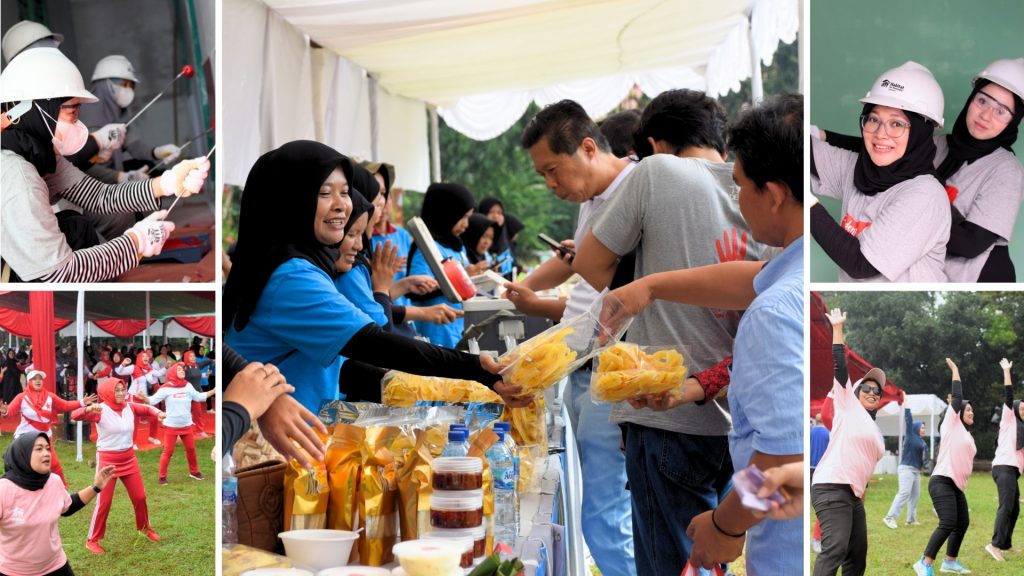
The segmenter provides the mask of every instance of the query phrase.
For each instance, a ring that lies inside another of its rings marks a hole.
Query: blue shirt
[[[803,284],[803,237],[794,241],[778,256],[767,264],[754,279],[755,300],[742,317],[734,343],[731,381],[728,397],[734,430],[729,435],[731,458],[736,469],[746,467],[755,451],[771,455],[803,454],[804,417],[803,372],[803,329],[804,307]],[[746,547],[748,572],[751,576],[802,573],[803,559],[803,519],[797,518],[785,521],[765,520],[749,530]]]
[[[339,352],[357,332],[374,321],[341,295],[328,275],[304,259],[287,260],[275,270],[268,281],[246,327],[240,331],[231,326],[225,338],[238,354],[251,361],[273,363],[296,389],[293,395],[307,409],[316,412],[323,400],[334,400],[339,398],[339,374],[342,361]]]
[[[418,333],[428,338],[432,344],[449,348],[454,348],[461,338],[464,325],[463,318],[458,318],[450,324],[442,325],[419,321],[413,323]],[[409,269],[410,275],[422,274],[435,278],[428,265],[422,251],[418,249],[412,257]],[[435,244],[441,255],[442,259],[452,258],[463,266],[468,266],[468,260],[464,247],[459,252],[435,242]],[[440,303],[444,303],[455,309],[462,309],[461,303],[450,302],[447,298],[442,295],[435,298],[414,303],[418,306],[428,306]]]
[[[366,314],[382,328],[387,325],[388,320],[381,305],[374,299],[373,295],[371,278],[369,269],[364,265],[356,264],[349,272],[343,273],[334,280],[334,284],[340,293],[355,306]]]
[[[830,432],[825,426],[820,424],[812,427],[810,434],[810,455],[809,462],[812,469],[816,468],[821,458],[824,454],[828,446],[830,439]]]
[[[397,248],[397,255],[400,257],[408,257],[413,241],[410,233],[403,228],[395,226],[395,231],[384,235],[372,235],[371,240],[374,250],[379,245],[389,241]],[[403,306],[407,306],[411,304],[408,297],[403,296],[393,301],[395,305]],[[395,275],[394,279],[396,282],[406,276],[406,270],[403,266]]]

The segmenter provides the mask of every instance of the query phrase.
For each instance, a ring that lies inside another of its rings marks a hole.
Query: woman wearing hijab
[[[495,262],[494,257],[490,251],[497,233],[498,225],[482,214],[476,213],[470,216],[466,231],[462,234],[462,238],[470,264],[474,265],[483,262],[485,269],[492,267]]]
[[[865,490],[877,463],[884,453],[884,444],[875,419],[886,378],[882,370],[873,367],[859,382],[851,385],[846,364],[843,329],[847,316],[839,309],[833,309],[827,316],[832,325],[835,377],[832,392],[835,412],[829,445],[817,465],[811,487],[812,502],[821,527],[821,550],[815,563],[814,576],[834,576],[842,566],[843,576],[861,576],[865,573],[868,543],[866,518],[863,501]]]
[[[213,363],[213,359],[204,359],[197,362],[197,356],[195,351],[190,349],[183,353],[183,362],[185,369],[185,379],[192,387],[197,392],[204,392],[202,384],[202,373],[204,368]],[[192,402],[192,411],[193,429],[196,437],[203,439],[208,437],[203,424],[205,412],[205,401]]]
[[[346,397],[351,400],[380,399],[380,370],[364,370],[369,365],[424,375],[445,376],[473,380],[489,385],[500,381],[494,359],[452,351],[387,333],[339,293],[333,282],[345,226],[353,204],[348,185],[353,176],[352,161],[329,147],[313,141],[293,141],[261,156],[250,171],[242,198],[238,240],[232,272],[226,284],[223,297],[226,341],[242,356],[252,361],[275,364],[297,392],[279,398],[260,422],[265,436],[283,454],[294,453],[282,430],[287,427],[310,454],[318,452],[311,430],[290,426],[299,415],[311,422],[322,401]],[[342,363],[342,356],[359,361]],[[339,375],[346,388],[339,390]],[[289,426],[275,425],[289,419]]]
[[[10,404],[0,409],[0,415],[16,414],[20,416],[20,422],[14,433],[15,438],[27,434],[40,432],[52,437],[52,427],[58,423],[57,415],[63,412],[69,412],[97,401],[96,395],[84,396],[82,401],[66,401],[44,388],[45,372],[32,369],[28,374],[28,384],[23,392],[15,397]],[[66,487],[67,483],[59,460],[54,450],[51,455],[52,471],[59,477]]]
[[[511,244],[513,235],[508,234],[507,219],[502,201],[495,197],[489,197],[482,200],[479,204],[477,212],[483,215],[496,224],[495,233],[491,251],[495,258],[495,262],[501,262],[498,273],[510,280],[513,265],[514,255]]]
[[[1012,381],[1010,373],[1012,364],[1004,357],[1000,362],[1004,377],[1004,404],[1002,408],[995,456],[992,462],[992,476],[998,490],[998,506],[992,539],[985,548],[994,559],[1001,562],[1005,560],[1003,553],[1012,548],[1012,537],[1020,511],[1020,493],[1018,483],[1019,478],[1024,469],[1024,405],[1018,400],[1013,399]]]
[[[974,412],[971,404],[964,397],[958,366],[948,357],[946,362],[952,373],[952,387],[951,400],[944,414],[940,429],[941,442],[935,467],[929,480],[928,489],[939,523],[929,539],[922,557],[913,567],[918,576],[933,576],[934,572],[932,565],[943,543],[947,543],[946,554],[940,570],[947,573],[970,573],[958,559],[959,550],[970,523],[968,503],[964,492],[973,468],[973,461],[977,451],[970,429],[974,422]]]
[[[22,390],[20,378],[22,374],[17,362],[15,349],[7,349],[6,356],[2,369],[2,377],[0,377],[0,403],[9,404]]]
[[[185,380],[185,364],[180,362],[172,365],[168,371],[167,382],[148,400],[153,406],[164,400],[166,416],[163,421],[165,429],[163,450],[161,455],[158,484],[167,485],[167,468],[175,450],[177,439],[180,437],[184,445],[191,478],[202,481],[204,477],[199,469],[195,446],[192,411],[193,403],[202,402],[215,394],[216,389],[205,393],[196,390]]]
[[[105,488],[115,472],[113,466],[97,466],[93,484],[69,495],[57,476],[51,474],[52,462],[50,438],[42,432],[22,435],[14,440],[3,455],[4,473],[0,478],[0,573],[12,576],[74,576],[73,571],[64,551],[57,524],[61,517],[70,516],[80,510]]]
[[[901,459],[898,468],[898,491],[894,498],[887,515],[883,518],[883,523],[892,530],[897,528],[899,515],[905,504],[907,508],[907,525],[918,525],[916,518],[920,489],[920,480],[925,461],[927,446],[923,439],[925,434],[924,421],[913,421],[910,409],[906,408],[904,412],[904,435]]]
[[[160,536],[150,527],[145,490],[138,461],[133,450],[133,443],[136,413],[147,414],[155,419],[163,420],[165,414],[150,405],[126,402],[126,387],[122,379],[108,378],[100,382],[98,388],[101,402],[75,410],[72,414],[72,420],[94,423],[97,429],[96,453],[97,467],[114,467],[113,476],[124,484],[134,509],[137,530],[152,542],[160,542]],[[102,488],[98,505],[94,509],[87,536],[86,549],[95,554],[105,554],[100,542],[105,535],[106,525],[116,485],[115,480]]]
[[[930,72],[918,63],[908,62],[881,75],[866,96],[860,100],[864,105],[861,117],[862,147],[857,153],[835,147],[817,138],[812,138],[812,182],[817,193],[841,200],[844,215],[840,224],[811,196],[811,231],[817,242],[838,266],[840,281],[901,282],[946,281],[945,254],[951,220],[943,187],[935,177],[932,161],[935,155],[934,128],[943,125],[943,98],[941,89]]]
[[[160,377],[166,374],[166,370],[153,368],[150,362],[149,352],[143,350],[137,354],[133,364],[130,358],[125,358],[120,365],[115,368],[114,372],[118,375],[130,378],[131,383],[127,392],[128,396],[133,398],[141,396],[148,396],[158,386]],[[160,445],[158,426],[156,419],[150,419],[148,423],[149,429],[148,441],[155,445]],[[137,415],[136,426],[141,423],[141,416]]]

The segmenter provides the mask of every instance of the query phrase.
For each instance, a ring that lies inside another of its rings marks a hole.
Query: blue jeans
[[[620,448],[621,434],[619,427],[609,421],[611,404],[594,404],[590,398],[591,370],[578,370],[571,375],[564,395],[581,462],[583,485],[581,522],[584,539],[596,563],[602,574],[632,576],[637,574],[634,556],[632,513],[629,493],[626,489],[625,456]]]
[[[630,423],[625,425],[626,467],[632,498],[637,572],[646,576],[679,576],[692,550],[692,541],[686,534],[687,527],[694,517],[715,507],[731,488],[732,465],[727,436],[699,436],[672,432]]]
[[[907,507],[907,524],[916,521],[916,515],[920,491],[920,470],[914,466],[898,465],[898,491],[886,516],[898,522],[898,518],[905,504]]]

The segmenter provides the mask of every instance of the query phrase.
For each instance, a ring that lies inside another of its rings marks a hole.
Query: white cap
[[[139,84],[139,80],[135,75],[133,67],[130,61],[124,55],[108,55],[100,60],[96,65],[91,80],[92,81],[111,78],[129,80]]]
[[[2,38],[2,53],[5,61],[9,62],[27,47],[41,39],[53,37],[58,45],[64,40],[63,35],[50,31],[44,24],[26,20],[14,24]]]
[[[1002,59],[991,63],[974,78],[974,82],[981,78],[986,79],[1003,87],[1017,95],[1020,99],[1024,100],[1024,58],[1019,58],[1015,59]]]
[[[75,65],[56,48],[39,48],[23,52],[15,57],[0,74],[0,102],[19,102],[23,101],[56,98],[80,98],[84,102],[96,102],[97,98],[85,88],[83,78]]]
[[[47,374],[40,370],[36,370],[32,369],[27,374],[27,380],[31,380],[37,377],[45,379]]]
[[[930,71],[925,67],[913,61],[909,61],[898,67],[888,70],[876,79],[870,91],[860,101],[861,103],[881,105],[917,113],[927,118],[940,128],[943,127],[944,98],[941,88]]]

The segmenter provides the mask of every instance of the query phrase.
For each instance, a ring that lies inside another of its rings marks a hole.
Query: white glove
[[[847,319],[847,314],[838,308],[834,308],[828,313],[826,315],[832,325],[844,324]]]
[[[163,161],[166,165],[172,163],[180,157],[181,149],[177,146],[173,144],[165,144],[154,148],[153,155],[156,159]]]
[[[150,215],[137,223],[124,233],[129,234],[136,240],[137,250],[140,255],[146,257],[156,255],[160,253],[164,244],[175,227],[173,222],[163,221],[167,214],[167,210],[160,210]]]
[[[149,178],[148,174],[149,168],[147,165],[139,169],[126,172],[118,172],[118,183],[122,183],[128,181],[138,181],[145,180]]]
[[[112,150],[121,148],[124,142],[126,135],[126,125],[122,123],[112,123],[104,126],[92,134],[98,145],[100,150]]]
[[[1009,361],[1005,358],[1002,358],[999,364],[1000,366],[1003,370],[1008,370],[1012,367],[1013,363]]]
[[[160,177],[160,182],[163,196],[189,196],[199,192],[209,174],[210,162],[205,156],[193,159],[186,160],[165,171]]]

